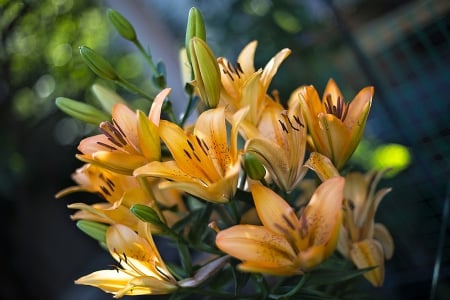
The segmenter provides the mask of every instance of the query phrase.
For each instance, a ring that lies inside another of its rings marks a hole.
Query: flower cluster
[[[152,90],[157,90],[156,96],[145,92],[119,76],[105,59],[86,46],[79,48],[83,59],[96,74],[149,100],[149,113],[134,108],[108,87],[95,85],[95,90],[102,109],[65,98],[57,98],[57,105],[69,115],[98,125],[99,134],[84,138],[79,144],[77,158],[85,164],[72,175],[76,185],[60,191],[57,197],[81,191],[98,194],[102,200],[96,204],[74,203],[68,206],[76,211],[72,217],[83,231],[100,242],[117,262],[115,269],[98,271],[77,279],[76,283],[97,287],[119,298],[126,295],[161,294],[205,294],[219,298],[242,293],[248,298],[286,298],[313,288],[318,293],[325,293],[321,286],[352,279],[362,274],[375,286],[382,285],[384,277],[384,259],[393,256],[393,240],[385,226],[374,222],[377,206],[390,189],[375,190],[383,172],[365,174],[345,171],[345,166],[361,139],[374,94],[374,87],[365,87],[350,102],[346,102],[335,81],[330,79],[321,98],[313,86],[301,86],[293,91],[289,99],[280,99],[276,90],[269,94],[269,87],[280,66],[291,53],[290,49],[283,49],[273,56],[263,68],[256,69],[253,62],[258,42],[250,42],[241,52],[235,64],[222,57],[216,58],[206,41],[202,15],[194,7],[189,14],[183,63],[189,68],[186,86],[187,103],[185,114],[178,118],[171,110],[170,88],[166,87],[164,70],[155,66],[150,55],[144,51],[131,24],[116,11],[108,10],[108,17],[119,33],[137,46],[154,70]],[[166,261],[157,242],[166,239],[165,250],[180,254],[178,261]],[[186,124],[187,118],[195,109],[197,114],[195,124]],[[322,271],[327,272],[331,282],[320,282]],[[343,267],[335,261],[351,261],[354,265]]]

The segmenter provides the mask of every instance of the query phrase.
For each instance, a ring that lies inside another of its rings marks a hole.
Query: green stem
[[[226,293],[213,290],[210,290],[202,288],[191,288],[187,289],[188,288],[184,289],[192,293],[197,294],[208,296],[213,296],[218,298],[219,299],[237,299],[237,296],[233,293]],[[250,294],[252,295],[239,296],[238,300],[239,299],[243,299],[241,300],[248,299],[261,299],[260,295],[258,294]]]
[[[151,93],[155,95],[149,95],[138,87],[131,83],[121,78],[120,79],[115,81],[115,83],[129,90],[134,93],[139,95],[147,99],[152,103],[157,93],[157,91],[154,91]]]
[[[287,292],[283,294],[270,294],[269,293],[268,298],[273,299],[290,299],[288,298],[296,294],[301,288],[304,284],[306,280],[306,275],[303,275],[301,279],[297,284],[297,285]]]
[[[139,40],[135,40],[134,43],[144,57],[148,63],[154,74],[158,74],[158,71],[154,63],[153,62],[151,55],[145,51],[145,50]]]
[[[240,220],[240,215],[236,204],[236,200],[234,198],[229,201],[229,202],[231,209],[232,213],[235,223],[235,224],[239,224]]]
[[[267,299],[267,298],[269,291],[268,285],[264,277],[260,274],[253,274],[253,276],[255,279],[256,283],[257,283],[260,290],[260,299]]]
[[[187,106],[183,115],[182,118],[180,125],[183,126],[185,123],[190,114],[190,110],[191,112],[194,97],[191,95],[189,98]]]

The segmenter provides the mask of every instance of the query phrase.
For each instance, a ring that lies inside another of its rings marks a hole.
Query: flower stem
[[[268,297],[270,299],[287,299],[292,296],[296,294],[299,291],[306,281],[306,274],[302,276],[301,280],[299,280],[299,281],[296,286],[295,286],[287,292],[283,294],[269,294]]]

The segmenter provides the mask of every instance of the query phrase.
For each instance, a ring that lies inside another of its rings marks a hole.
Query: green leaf
[[[362,269],[331,269],[325,268],[321,269],[320,267],[308,273],[308,278],[304,286],[308,286],[312,287],[317,286],[328,285],[353,279],[360,276],[369,270],[373,269],[373,267]]]

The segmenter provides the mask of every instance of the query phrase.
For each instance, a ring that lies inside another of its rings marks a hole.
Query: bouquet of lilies
[[[134,44],[153,70],[150,93],[122,78],[105,58],[86,46],[80,46],[81,56],[91,70],[99,76],[148,100],[148,108],[135,108],[109,87],[97,84],[92,87],[99,106],[61,97],[56,100],[57,106],[72,117],[98,126],[99,133],[81,140],[76,157],[85,164],[71,176],[77,185],[59,191],[57,198],[79,191],[97,194],[101,200],[97,203],[72,203],[68,207],[77,211],[71,216],[80,229],[109,251],[116,264],[113,268],[97,271],[77,279],[75,283],[97,287],[117,298],[127,295],[170,294],[170,300],[202,295],[214,299],[287,299],[291,297],[306,299],[351,298],[353,290],[348,288],[349,284],[364,277],[374,286],[382,286],[384,278],[384,260],[393,256],[393,240],[385,226],[373,221],[378,205],[390,188],[376,189],[385,171],[362,173],[345,168],[349,159],[361,140],[372,101],[374,87],[365,87],[347,103],[335,81],[330,79],[321,97],[312,85],[303,85],[294,90],[289,99],[280,99],[278,91],[267,92],[272,80],[281,64],[292,52],[286,48],[274,55],[263,68],[255,69],[253,60],[258,42],[252,41],[241,51],[236,63],[215,55],[207,43],[203,19],[199,11],[192,7],[188,17],[185,48],[181,50],[181,62],[184,67],[186,110],[180,117],[173,112],[170,98],[171,88],[166,87],[164,63],[155,64],[149,52],[144,50],[132,25],[118,11],[108,10],[107,16],[120,35]],[[186,124],[191,116],[195,116],[195,124]]]

